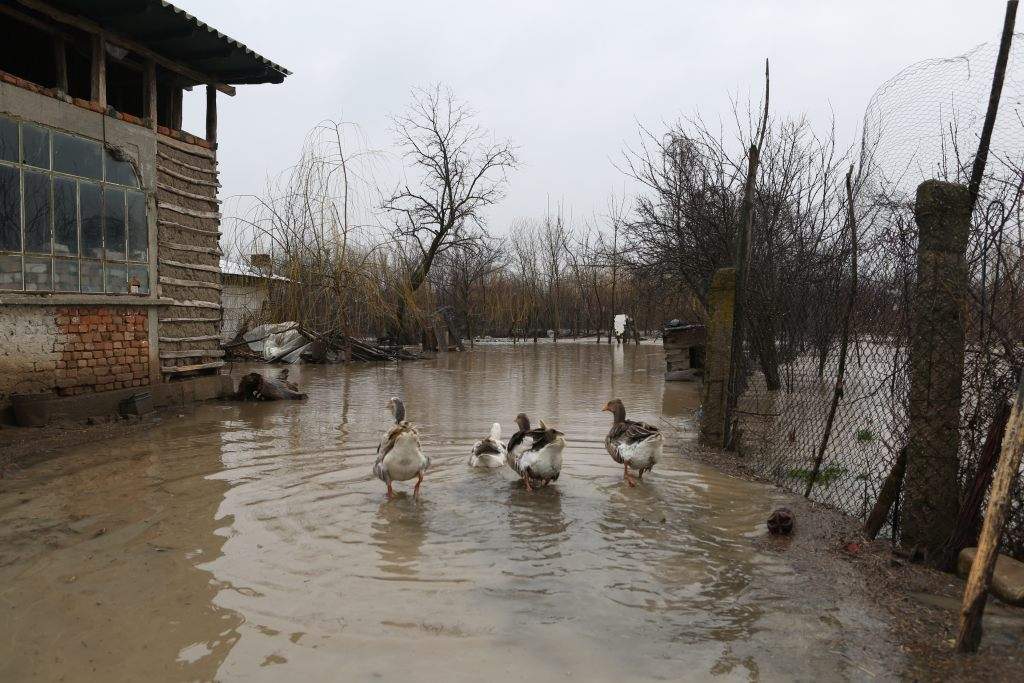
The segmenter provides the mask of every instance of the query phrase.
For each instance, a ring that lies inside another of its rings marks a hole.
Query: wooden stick
[[[206,91],[206,140],[216,147],[217,140],[217,104],[216,97],[217,91],[213,86],[208,85]]]
[[[68,91],[68,70],[66,48],[66,42],[64,36],[54,36],[53,40],[54,52],[54,57],[56,69],[56,86],[58,90],[66,94]]]
[[[939,567],[947,571],[954,571],[960,550],[976,543],[982,509],[997,463],[1011,408],[1006,398],[1000,400],[996,413],[989,427],[972,484],[968,490],[958,516],[957,525],[942,551]]]
[[[156,64],[154,60],[148,59],[145,64],[145,90],[146,112],[150,129],[155,131],[158,127],[158,91],[156,79]]]
[[[998,546],[1009,509],[1011,491],[1017,478],[1024,449],[1024,373],[1022,373],[1013,408],[1004,435],[1000,458],[989,496],[989,500],[976,554],[965,589],[958,636],[956,642],[956,651],[963,653],[977,652],[982,636],[982,617],[997,558]]]
[[[107,105],[106,88],[106,58],[105,41],[102,35],[95,33],[92,37],[91,80],[91,100],[98,103],[105,109]]]
[[[895,502],[898,495],[901,483],[906,471],[907,455],[905,447],[899,453],[892,469],[884,482],[878,498],[864,526],[864,535],[869,540],[874,540],[887,519],[889,511]]]

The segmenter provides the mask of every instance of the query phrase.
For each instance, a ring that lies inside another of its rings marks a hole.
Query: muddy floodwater
[[[204,404],[166,415],[149,431],[76,447],[0,482],[0,680],[272,680],[545,681],[870,679],[899,668],[899,655],[883,648],[893,640],[881,618],[827,577],[799,576],[782,553],[757,551],[766,516],[782,495],[767,487],[728,477],[689,460],[699,384],[663,382],[664,360],[660,344],[623,347],[580,343],[491,347],[414,363],[293,367],[292,376],[310,396],[306,402]],[[500,420],[507,440],[519,410],[558,426],[570,440],[560,481],[529,494],[508,470],[472,470],[467,466],[471,444]],[[404,482],[395,485],[402,495],[389,503],[371,468],[391,395],[402,396],[433,463],[417,502]],[[664,461],[635,489],[628,489],[602,443],[611,419],[600,407],[617,395],[634,416],[662,426],[668,436]]]

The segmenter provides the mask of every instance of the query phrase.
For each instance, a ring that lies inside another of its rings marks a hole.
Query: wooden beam
[[[58,90],[66,94],[68,91],[68,68],[66,48],[66,40],[61,36],[54,36],[53,40],[54,54],[54,58],[56,70],[56,86]]]
[[[183,89],[175,85],[172,85],[171,108],[171,124],[169,127],[175,130],[181,130],[183,117]]]
[[[109,31],[91,20],[59,10],[39,0],[16,0],[19,4],[37,11],[57,21],[103,37],[110,42],[130,50],[143,57],[152,59],[162,67],[186,77],[194,82],[212,85],[219,91],[233,97],[236,92],[235,88],[227,84],[219,83],[213,78],[164,57],[134,40]]]
[[[148,58],[145,65],[144,91],[146,106],[146,114],[150,128],[155,131],[158,126],[158,92],[156,78],[156,62]]]
[[[213,362],[186,366],[179,366],[175,367],[167,366],[162,366],[160,371],[166,374],[174,374],[209,369],[218,368],[225,365],[224,361],[217,361]]]
[[[217,102],[216,98],[217,92],[214,87],[207,85],[206,92],[206,140],[216,147],[217,135]]]
[[[95,34],[90,37],[92,41],[91,70],[91,90],[90,98],[93,102],[97,102],[101,107],[106,108],[107,104],[106,81],[106,59],[105,40],[102,34]]]

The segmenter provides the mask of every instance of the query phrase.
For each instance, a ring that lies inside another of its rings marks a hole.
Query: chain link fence
[[[965,220],[966,257],[959,261],[948,230],[940,238],[939,250],[919,260],[919,218],[915,218],[915,194],[922,181],[937,179],[968,185],[987,107],[1000,44],[991,42],[952,59],[928,60],[907,68],[876,90],[864,117],[859,163],[849,178],[853,210],[835,210],[834,227],[814,243],[814,272],[777,273],[776,281],[800,288],[794,304],[782,308],[767,299],[753,272],[750,282],[742,390],[734,416],[738,448],[758,473],[794,491],[858,517],[867,517],[901,451],[913,440],[920,447],[907,470],[906,485],[913,490],[931,489],[924,512],[899,504],[886,533],[895,539],[903,525],[930,525],[934,533],[946,534],[955,524],[964,499],[971,494],[990,428],[1013,393],[1016,374],[1024,365],[1024,225],[1021,220],[1024,179],[1024,53],[1011,49],[986,169],[972,214]],[[1024,489],[1018,481],[1004,539],[1004,550],[1024,558]],[[910,440],[911,376],[917,377],[929,429]],[[953,460],[928,457],[933,448],[957,453]],[[927,287],[920,285],[938,269],[947,274]],[[941,404],[935,401],[942,383],[950,384]],[[755,213],[753,242],[763,239]],[[953,298],[952,308],[934,302]],[[963,383],[954,381],[962,364]]]

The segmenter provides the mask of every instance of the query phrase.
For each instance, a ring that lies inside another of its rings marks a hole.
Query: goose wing
[[[655,435],[660,433],[660,430],[656,427],[647,423],[630,420],[625,421],[614,425],[609,435],[609,440],[619,443],[630,445],[638,443],[650,438]]]
[[[479,441],[475,444],[473,452],[474,455],[478,456],[486,454],[501,454],[501,449],[500,444],[489,438],[487,438]]]

